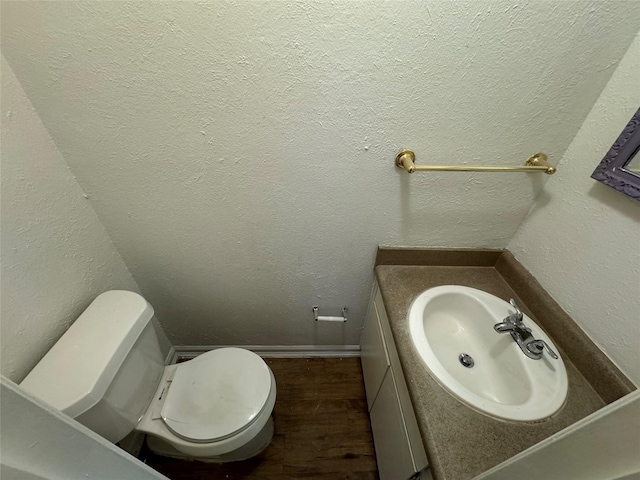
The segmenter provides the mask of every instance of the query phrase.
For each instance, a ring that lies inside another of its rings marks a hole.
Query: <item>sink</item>
[[[460,400],[480,412],[504,419],[518,421],[532,421],[544,419],[552,415],[562,407],[566,398],[568,386],[566,370],[561,357],[554,359],[545,352],[539,361],[526,357],[509,333],[494,332],[493,326],[515,312],[514,307],[502,299],[483,291],[468,287],[453,285],[430,288],[418,295],[411,305],[408,316],[411,339],[428,373],[443,387]],[[525,314],[523,321],[536,339],[543,339],[559,356],[559,351],[548,336]]]

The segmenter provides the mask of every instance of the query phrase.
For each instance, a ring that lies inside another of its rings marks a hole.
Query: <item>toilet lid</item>
[[[180,437],[196,442],[209,442],[222,440],[244,430],[256,419],[266,403],[271,389],[271,373],[265,362],[255,353],[239,348],[223,348],[210,351],[178,366],[161,411],[162,420],[172,432]]]

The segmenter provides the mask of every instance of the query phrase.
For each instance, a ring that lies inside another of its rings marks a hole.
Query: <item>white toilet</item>
[[[23,381],[20,385],[26,391],[50,404],[114,443],[119,441],[134,430],[146,433],[148,446],[157,454],[168,456],[218,462],[242,460],[256,455],[268,445],[273,435],[273,421],[271,416],[276,396],[275,378],[266,363],[255,353],[239,348],[223,348],[210,351],[186,362],[165,367],[157,337],[152,323],[153,309],[139,294],[126,291],[109,291],[98,296]]]

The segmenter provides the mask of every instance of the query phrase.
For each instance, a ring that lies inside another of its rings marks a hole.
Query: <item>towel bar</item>
[[[462,171],[473,172],[477,171],[482,172],[518,172],[545,173],[551,175],[556,172],[556,168],[547,164],[547,155],[543,153],[537,153],[532,156],[526,161],[524,166],[505,167],[501,166],[471,166],[461,165],[457,166],[415,165],[415,155],[413,151],[409,150],[401,150],[395,158],[396,167],[403,168],[409,173],[413,173],[417,171]]]

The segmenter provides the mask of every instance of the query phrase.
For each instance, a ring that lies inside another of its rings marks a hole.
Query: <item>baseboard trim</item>
[[[298,358],[327,357],[360,357],[360,345],[278,345],[274,346],[270,345],[202,345],[190,346],[186,346],[176,346],[172,347],[172,355],[170,363],[175,363],[179,357],[184,358],[193,358],[205,352],[219,348],[230,347],[234,347],[243,348],[254,352],[264,358]]]

